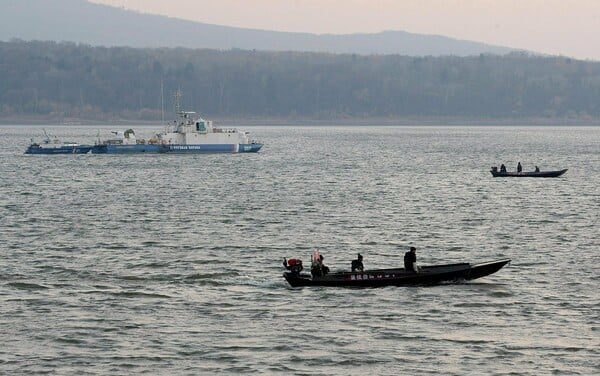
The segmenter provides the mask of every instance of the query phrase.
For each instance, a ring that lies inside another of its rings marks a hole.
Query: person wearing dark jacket
[[[406,252],[404,256],[404,262],[405,270],[409,271],[418,272],[418,268],[416,264],[417,259],[416,258],[416,248],[414,247],[410,247],[410,251]]]
[[[520,162],[518,162],[517,168],[517,172],[519,173],[522,172],[522,166]]]
[[[324,264],[324,257],[323,255],[319,255],[319,259],[313,261],[311,269],[311,274],[314,276],[323,276],[329,273],[330,269],[325,265]]]
[[[364,268],[362,260],[363,260],[363,257],[359,252],[357,260],[352,260],[351,265],[351,270],[352,272],[356,271],[363,272]]]

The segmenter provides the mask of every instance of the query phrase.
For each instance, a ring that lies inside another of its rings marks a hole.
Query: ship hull
[[[186,154],[194,154],[229,153],[243,153],[258,152],[263,144],[197,144],[193,145],[171,144],[137,144],[135,145],[97,145],[93,148],[92,153],[99,154],[126,154],[149,153],[163,153]]]
[[[542,171],[520,172],[512,172],[500,171],[490,170],[491,174],[495,177],[538,177],[545,178],[558,177],[564,174],[568,169],[562,169],[564,170],[552,171]]]
[[[433,285],[443,283],[477,279],[494,273],[510,262],[510,258],[490,262],[475,264],[465,263],[445,265],[423,266],[418,273],[401,268],[376,270],[360,272],[336,272],[322,276],[314,276],[299,273],[285,272],[284,277],[292,287],[313,286],[342,287],[375,287],[421,285]]]
[[[70,146],[50,147],[29,146],[25,152],[25,154],[49,154],[53,155],[60,154],[84,154],[89,152],[95,147],[92,145],[84,145],[72,146],[68,145]]]

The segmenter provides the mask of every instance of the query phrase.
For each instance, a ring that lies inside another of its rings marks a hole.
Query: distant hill
[[[233,49],[275,51],[301,51],[366,54],[396,54],[412,56],[440,56],[444,55],[467,56],[486,54],[505,54],[514,50],[508,48],[461,40],[440,36],[413,34],[401,31],[386,31],[374,34],[353,34],[343,35],[278,32],[212,25],[155,15],[146,14],[108,6],[90,3],[84,0],[2,0],[0,4],[0,40],[7,41],[12,39],[31,40],[68,41],[99,46],[170,47],[203,48],[226,50]]]

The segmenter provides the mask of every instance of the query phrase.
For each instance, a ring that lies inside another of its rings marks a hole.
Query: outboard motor
[[[285,268],[291,272],[293,274],[301,274],[299,273],[303,270],[302,261],[299,259],[291,259],[287,260],[284,258],[283,264]]]

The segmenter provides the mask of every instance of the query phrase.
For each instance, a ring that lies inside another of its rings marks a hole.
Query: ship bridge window
[[[196,122],[196,131],[200,132],[204,132],[206,131],[205,124],[204,122]]]

